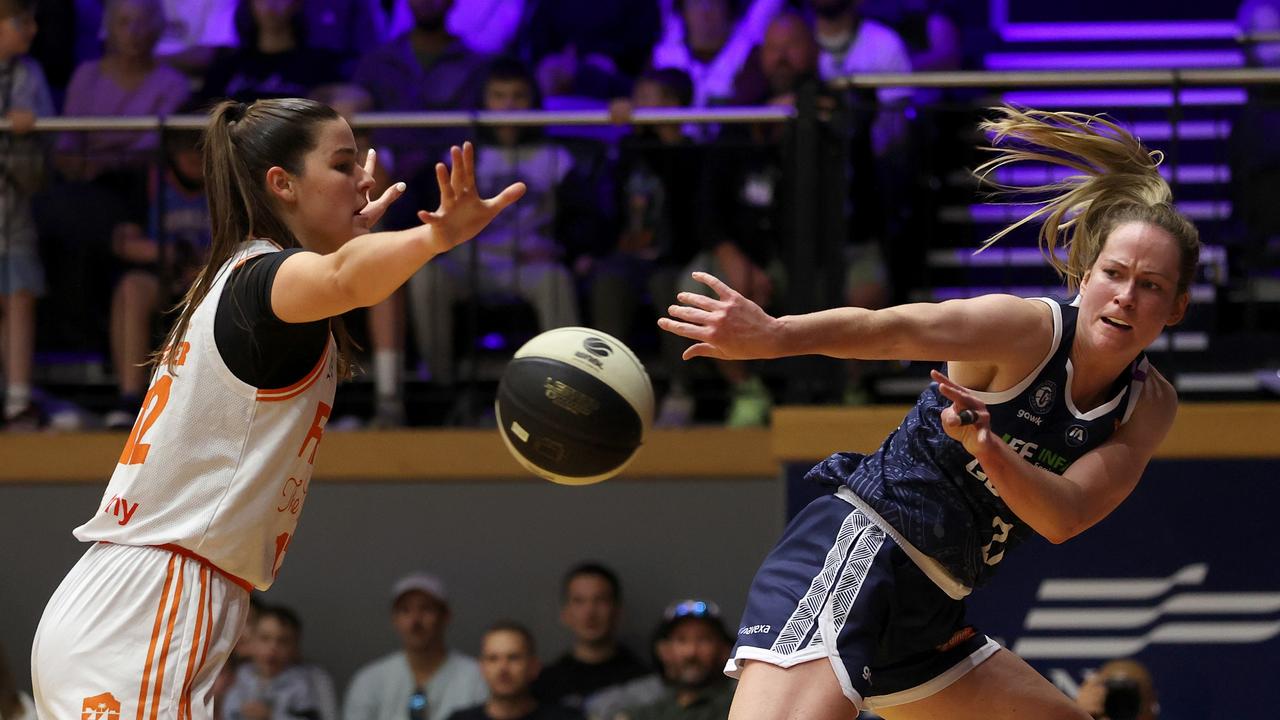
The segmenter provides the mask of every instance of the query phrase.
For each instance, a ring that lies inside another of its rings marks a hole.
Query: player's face
[[[298,656],[298,637],[293,628],[269,616],[260,619],[255,627],[253,649],[254,660],[260,673],[266,677],[275,677],[293,664]]]
[[[1186,309],[1187,295],[1178,295],[1180,252],[1174,238],[1163,229],[1146,223],[1130,222],[1119,226],[1111,233],[1097,259],[1081,282],[1078,332],[1092,350],[1135,356],[1157,338],[1166,326],[1180,321]]]
[[[290,177],[292,192],[285,201],[289,213],[296,220],[291,225],[306,249],[321,253],[334,252],[356,234],[353,217],[366,205],[366,194],[373,186],[373,178],[360,163],[353,134],[345,120],[340,118],[320,123],[316,129],[316,145],[305,157],[301,174]]]
[[[482,673],[494,699],[515,699],[525,696],[540,669],[539,663],[521,634],[506,629],[485,634],[479,659]]]
[[[595,575],[579,575],[570,580],[566,588],[561,615],[562,622],[580,642],[599,643],[612,639],[619,611],[613,589],[607,580]]]
[[[401,596],[393,606],[392,619],[395,629],[407,650],[420,651],[429,649],[443,642],[444,629],[448,620],[448,608],[436,599],[422,592],[410,591]]]
[[[658,643],[658,651],[667,680],[678,687],[695,688],[707,686],[722,669],[728,658],[729,649],[723,638],[705,621],[686,620],[676,626],[668,637]]]

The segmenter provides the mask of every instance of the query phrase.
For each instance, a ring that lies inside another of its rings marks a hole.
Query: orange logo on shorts
[[[948,641],[937,647],[937,652],[946,652],[956,647],[962,643],[976,635],[975,629],[971,626],[966,626],[952,635]]]
[[[121,707],[119,703],[110,692],[84,698],[83,703],[81,720],[119,720]]]

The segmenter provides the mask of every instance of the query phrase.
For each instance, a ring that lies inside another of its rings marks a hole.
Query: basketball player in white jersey
[[[220,103],[205,130],[204,166],[212,221],[212,258],[186,296],[174,328],[157,354],[151,386],[96,514],[73,534],[91,545],[51,598],[36,634],[32,654],[32,678],[39,715],[45,718],[212,718],[211,685],[238,637],[247,612],[249,591],[270,587],[293,537],[340,376],[347,375],[346,336],[337,317],[345,311],[383,301],[429,259],[471,238],[525,191],[518,182],[488,201],[476,195],[472,145],[452,149],[452,169],[437,165],[442,202],[436,213],[418,212],[423,225],[400,232],[368,233],[405,187],[398,183],[370,202],[374,152],[361,167],[351,129],[331,108],[305,99]]]

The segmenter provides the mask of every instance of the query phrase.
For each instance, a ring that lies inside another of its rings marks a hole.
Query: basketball
[[[584,327],[562,327],[539,334],[521,347],[504,370],[494,404],[501,438],[516,460],[533,474],[559,484],[582,485],[603,481],[621,472],[633,458],[653,420],[654,398],[650,379],[639,359],[624,343],[605,333]]]

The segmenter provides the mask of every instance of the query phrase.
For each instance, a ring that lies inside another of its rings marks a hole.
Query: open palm
[[[521,182],[511,184],[494,197],[487,199],[481,198],[477,192],[474,167],[474,146],[468,141],[461,148],[453,146],[450,151],[452,168],[447,168],[444,163],[437,163],[435,167],[441,200],[439,208],[435,212],[419,211],[418,218],[433,229],[433,238],[438,244],[437,252],[444,252],[475,236],[503,210],[524,195],[527,186]]]

